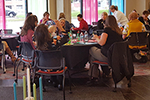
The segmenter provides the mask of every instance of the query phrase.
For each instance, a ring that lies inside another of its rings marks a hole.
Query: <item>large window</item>
[[[20,27],[22,27],[24,23],[26,13],[24,12],[26,11],[25,8],[25,0],[20,0],[22,1],[18,0],[20,1],[12,0],[5,0],[5,6],[6,20],[6,29],[13,29],[13,33],[20,32]]]
[[[77,15],[81,13],[81,0],[71,0],[71,21],[77,28],[79,25],[79,23],[77,19]]]
[[[107,12],[109,15],[109,10],[110,0],[98,0],[98,19],[101,19],[101,16],[102,12]]]
[[[124,0],[71,0],[71,18],[72,18],[71,22],[76,26],[80,25],[79,24],[78,20],[77,22],[77,16],[76,18],[77,14],[78,14],[82,12],[83,16],[88,23],[89,24],[90,24],[95,21],[97,21],[102,18],[101,17],[102,12],[107,12],[108,14],[110,13],[109,10],[109,6],[112,5],[117,5],[119,10],[123,12],[124,12]],[[83,6],[82,4],[83,1]],[[97,13],[98,11],[98,15]]]
[[[48,7],[47,1],[49,0],[28,0],[28,12],[31,12],[38,17],[38,21],[41,21],[39,20],[43,18],[43,13],[47,11],[47,5]]]

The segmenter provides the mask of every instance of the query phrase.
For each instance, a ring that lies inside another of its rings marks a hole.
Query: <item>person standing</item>
[[[120,11],[119,11],[117,6],[111,5],[110,8],[110,10],[114,15],[117,21],[119,27],[123,27],[127,24],[128,20],[126,16]]]

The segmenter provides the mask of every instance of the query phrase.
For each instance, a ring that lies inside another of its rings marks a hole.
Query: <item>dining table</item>
[[[1,39],[2,41],[6,41],[8,45],[12,51],[16,50],[16,46],[18,46],[19,45],[18,41],[19,35],[17,34],[3,34],[2,36],[1,34]]]
[[[65,59],[65,63],[68,68],[68,69],[75,70],[81,69],[85,67],[85,65],[89,60],[89,49],[93,46],[100,47],[100,45],[95,41],[97,40],[88,40],[88,42],[79,41],[78,43],[76,39],[75,39],[70,42],[72,43],[67,43],[61,47],[61,49],[63,56]]]

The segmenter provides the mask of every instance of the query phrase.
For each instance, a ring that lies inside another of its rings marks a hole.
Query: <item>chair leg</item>
[[[26,66],[24,62],[23,61],[23,66],[22,71],[24,71],[25,66]]]
[[[14,63],[13,66],[14,64],[14,71],[13,76],[15,76],[15,73],[16,63],[18,59],[18,56]]]
[[[70,89],[69,93],[72,94],[71,85],[71,77],[69,71],[70,70],[67,70],[69,78],[69,83]]]
[[[117,90],[117,83],[115,83],[115,89],[114,87],[113,92],[117,92],[116,88]]]
[[[65,100],[65,75],[63,75],[63,96],[64,100]]]
[[[20,60],[16,68],[16,77],[15,81],[17,84],[18,78],[18,68],[21,62]]]
[[[129,79],[128,82],[128,87],[131,87],[131,79]]]
[[[45,83],[45,76],[43,74],[42,78],[43,88],[43,92],[46,92]]]

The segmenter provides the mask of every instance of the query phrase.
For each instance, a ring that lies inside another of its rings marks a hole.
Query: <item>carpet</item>
[[[112,92],[112,88],[106,87],[92,87],[80,86],[76,86],[72,88],[72,92],[74,93],[70,94],[69,92],[69,88],[67,85],[66,90],[66,100],[125,100],[121,92],[119,91],[117,91],[117,93]],[[44,92],[43,95],[43,100],[63,100],[63,92],[58,90],[59,89],[52,87],[54,86],[50,86],[46,88],[47,90],[47,92]],[[13,88],[11,87],[0,87],[0,94],[1,92],[0,97],[1,99],[0,100],[13,100],[14,96],[13,92]],[[22,99],[23,97],[22,87],[17,87],[17,100],[24,100]],[[37,100],[40,100],[39,93],[39,89],[37,89]]]

